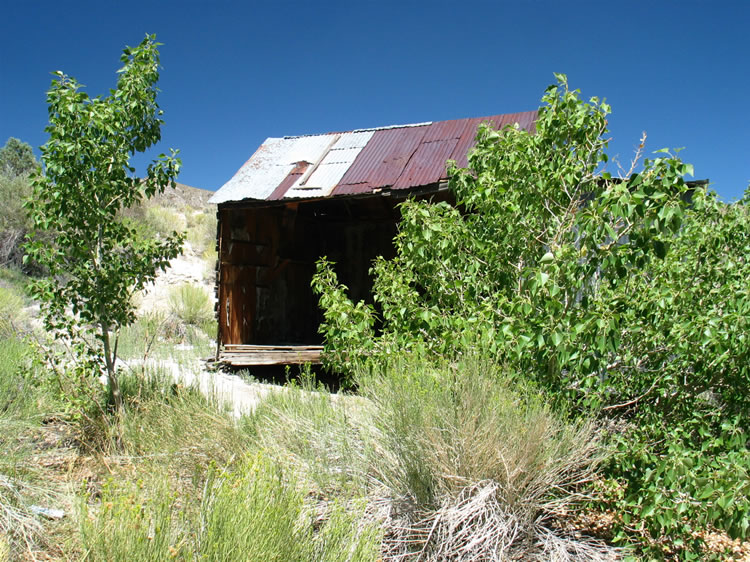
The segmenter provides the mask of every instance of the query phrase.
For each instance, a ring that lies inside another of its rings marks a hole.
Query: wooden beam
[[[320,363],[320,357],[323,347],[318,345],[261,345],[235,344],[233,345],[225,345],[219,354],[219,363],[235,366],[274,365],[285,365],[309,363]]]

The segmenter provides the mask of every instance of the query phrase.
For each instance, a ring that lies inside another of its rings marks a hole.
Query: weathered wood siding
[[[380,255],[392,256],[398,213],[394,203],[388,198],[371,197],[359,199],[294,202],[265,207],[248,207],[228,206],[219,208],[219,229],[218,303],[217,311],[221,345],[253,344],[318,344],[321,340],[317,330],[322,317],[310,284],[317,260],[323,255],[335,262],[340,281],[349,287],[350,298],[371,300],[371,281],[368,272],[374,258]]]

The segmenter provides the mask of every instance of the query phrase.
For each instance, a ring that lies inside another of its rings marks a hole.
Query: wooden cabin
[[[335,262],[339,280],[348,287],[350,296],[354,301],[371,299],[370,266],[377,256],[391,257],[399,218],[398,203],[409,197],[452,200],[447,188],[446,161],[453,160],[464,167],[479,124],[485,121],[499,128],[514,123],[531,130],[538,112],[530,112],[315,135],[267,139],[244,165],[209,201],[218,205],[217,249],[218,253],[217,279],[218,361],[231,365],[240,366],[319,362],[322,341],[317,329],[323,317],[310,285],[317,261],[322,255]]]

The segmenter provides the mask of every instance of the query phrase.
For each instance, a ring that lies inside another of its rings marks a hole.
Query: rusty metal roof
[[[534,111],[485,117],[412,124],[328,134],[267,139],[240,169],[211,199],[212,204],[246,200],[275,200],[299,198],[317,198],[361,194],[386,189],[403,190],[433,185],[446,178],[446,160],[455,160],[459,166],[467,166],[467,155],[474,142],[478,126],[483,122],[488,122],[498,129],[515,122],[523,129],[532,130],[538,113]]]

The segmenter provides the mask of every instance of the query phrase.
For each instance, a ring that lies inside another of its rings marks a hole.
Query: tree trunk
[[[115,364],[116,358],[113,353],[110,342],[109,330],[109,326],[105,324],[101,324],[104,352],[107,371],[108,395],[109,404],[114,407],[116,413],[119,414],[123,412],[123,403],[119,383],[115,369]]]

